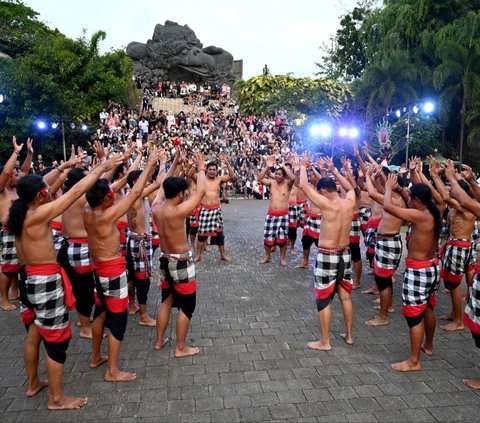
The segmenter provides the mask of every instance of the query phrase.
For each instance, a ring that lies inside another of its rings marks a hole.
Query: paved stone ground
[[[435,356],[423,358],[423,371],[405,374],[392,371],[389,363],[405,359],[409,352],[408,328],[400,312],[399,282],[396,284],[391,325],[379,328],[368,328],[363,322],[374,315],[372,297],[353,292],[355,346],[347,346],[338,334],[344,330],[339,300],[333,302],[332,350],[327,353],[305,349],[306,342],[319,337],[318,321],[312,289],[312,270],[296,270],[292,268],[301,258],[288,255],[289,268],[281,268],[276,262],[262,266],[262,226],[268,202],[236,200],[224,206],[227,251],[233,258],[232,263],[219,262],[217,250],[206,253],[203,262],[198,265],[198,301],[189,336],[190,341],[201,348],[201,355],[176,360],[173,356],[174,345],[159,352],[152,349],[155,337],[154,329],[139,327],[136,316],[130,320],[121,354],[121,367],[138,372],[138,380],[131,383],[108,383],[103,381],[104,369],[90,370],[87,365],[90,343],[79,338],[76,326],[65,366],[64,386],[66,393],[89,396],[89,404],[79,411],[48,412],[46,390],[33,398],[24,397],[25,373],[22,355],[24,332],[18,313],[0,313],[0,346],[2,362],[0,373],[0,418],[1,422],[20,421],[197,421],[201,422],[234,421],[383,422],[480,421],[480,393],[466,388],[460,380],[465,377],[480,377],[477,366],[479,355],[468,331],[445,334],[439,329],[435,335]],[[158,300],[159,290],[154,282],[148,305],[153,315]],[[438,314],[448,311],[450,298],[440,293]],[[370,285],[371,276],[365,276],[362,282],[365,287]],[[174,322],[167,331],[174,337]],[[45,378],[45,369],[42,363],[41,372]]]

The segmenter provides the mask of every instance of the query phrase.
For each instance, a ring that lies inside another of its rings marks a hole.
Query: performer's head
[[[103,209],[105,209],[113,205],[115,201],[115,196],[114,192],[110,188],[107,179],[98,179],[95,183],[86,193],[86,198],[88,203],[92,209],[100,207]]]
[[[284,169],[280,167],[275,170],[275,174],[274,174],[276,182],[278,183],[282,183],[285,179],[287,175],[285,170]]]
[[[206,174],[208,178],[213,179],[217,177],[218,171],[218,164],[214,162],[209,162],[207,165],[207,174]]]
[[[13,169],[10,173],[7,182],[7,184],[9,188],[14,188],[17,186],[18,178],[19,180],[18,176],[19,174],[17,170]],[[0,173],[4,172],[3,171],[4,166],[0,166]]]
[[[127,182],[130,188],[133,188],[134,185],[139,178],[143,171],[137,170],[134,171],[130,172],[127,177]]]
[[[166,178],[163,182],[163,187],[166,200],[178,199],[178,203],[182,203],[187,196],[189,186],[187,180],[182,177],[176,177],[174,176]]]
[[[318,181],[317,186],[317,190],[320,194],[325,195],[338,192],[337,191],[337,187],[335,182],[332,178],[328,177],[323,177]]]
[[[84,170],[79,168],[73,167],[68,172],[67,177],[64,184],[64,192],[68,192],[74,185],[83,179],[86,175]]]
[[[429,186],[425,184],[419,183],[420,184],[415,184],[410,187],[410,197],[408,203],[408,208],[422,209],[426,207],[432,215],[434,219],[435,225],[434,229],[436,238],[438,238],[440,234],[443,224],[440,212],[437,207],[432,198],[432,194],[431,190]]]

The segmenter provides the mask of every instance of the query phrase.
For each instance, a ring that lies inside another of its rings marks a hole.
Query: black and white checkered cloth
[[[319,214],[315,214],[309,213],[306,218],[303,233],[304,235],[308,235],[313,236],[313,237],[318,239],[320,237],[321,215]]]
[[[66,329],[69,323],[68,310],[65,304],[65,297],[61,273],[56,273],[48,276],[32,275],[28,276],[26,280],[26,291],[28,301],[35,311],[36,315],[35,324],[43,328],[50,330]]]
[[[71,238],[68,242],[67,254],[70,265],[74,268],[89,267],[91,266],[91,262],[88,243],[75,243]]]
[[[361,205],[359,210],[360,218],[360,224],[363,231],[365,230],[369,217],[370,219],[371,213],[371,207],[366,205]]]
[[[476,274],[474,278],[472,286],[470,287],[467,305],[465,306],[464,321],[465,325],[475,334],[480,335],[480,263],[476,263]]]
[[[4,226],[1,231],[0,241],[1,247],[1,257],[0,264],[5,265],[19,265],[20,262],[17,253],[14,234],[11,232]]]
[[[199,218],[199,225],[198,236],[216,236],[218,233],[223,231],[223,218],[220,205],[218,208],[201,208]]]
[[[305,222],[308,212],[308,205],[307,201],[303,201],[305,202],[301,202],[297,203],[297,226],[302,227],[304,227]]]
[[[351,228],[349,235],[350,242],[354,243],[358,243],[360,242],[361,230],[360,215],[358,214],[354,214],[352,219],[352,223]]]
[[[109,277],[99,276],[97,270],[94,275],[98,280],[101,286],[102,292],[105,297],[111,297],[117,299],[124,299],[128,297],[128,284],[127,275],[126,271],[117,276],[113,277]],[[94,289],[97,290],[97,288]]]
[[[286,212],[283,216],[277,216],[269,214],[265,217],[264,230],[264,244],[273,246],[276,243],[285,243],[288,238],[288,226],[289,216]]]
[[[315,263],[314,274],[314,283],[315,291],[331,290],[332,285],[336,284],[341,263],[343,259],[343,276],[340,282],[345,289],[350,292],[353,285],[351,263],[351,254],[350,249],[346,247],[337,252],[319,248]],[[317,295],[317,299],[322,297]]]
[[[429,298],[435,295],[438,288],[440,277],[440,262],[438,259],[430,260],[428,267],[416,268],[410,264],[414,260],[407,259],[403,283],[402,297],[404,310],[405,315],[405,308],[413,306],[421,306],[426,305]]]
[[[399,234],[392,236],[387,236],[377,235],[376,240],[375,249],[374,264],[375,274],[382,277],[390,277],[397,269],[401,259],[402,253],[402,242],[401,235]]]
[[[376,242],[377,228],[367,228],[365,233],[364,240],[365,247],[373,250],[375,247]]]
[[[194,267],[193,255],[191,251],[179,254],[165,253],[161,253],[160,258],[160,266],[159,270],[160,276],[160,281],[163,283],[186,284],[196,282],[195,265]]]
[[[63,245],[63,244],[65,241],[65,237],[61,234],[61,230],[56,228],[52,228],[52,232],[54,241],[54,247],[57,254]]]
[[[147,234],[139,234],[132,232],[130,232],[128,240],[128,253],[132,257],[133,268],[135,273],[144,274],[147,278],[151,275],[153,250],[152,243],[152,237]]]
[[[473,249],[473,242],[466,240],[449,239],[446,243],[442,259],[442,272],[441,276],[445,279],[452,282],[461,282],[463,276],[469,267]],[[458,242],[466,246],[453,245]]]
[[[288,226],[292,228],[296,228],[298,225],[298,205],[296,204],[289,204],[288,213]]]

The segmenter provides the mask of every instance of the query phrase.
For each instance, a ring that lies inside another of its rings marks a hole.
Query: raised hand
[[[389,175],[385,184],[385,188],[390,188],[392,191],[395,190],[395,189],[397,185],[397,175],[392,172]]]
[[[94,150],[96,153],[99,160],[103,160],[106,158],[106,154],[105,149],[103,145],[100,141],[95,141],[93,146]]]
[[[427,158],[429,163],[429,171],[431,176],[438,175],[440,170],[440,165],[438,161],[432,156],[428,156]]]
[[[19,154],[22,149],[22,148],[24,144],[17,145],[16,141],[16,137],[14,136],[12,137],[12,141],[13,149],[14,153]]]
[[[417,161],[416,163],[417,157],[411,157],[409,161],[409,168],[410,172],[415,172],[417,169]]]
[[[33,138],[28,137],[27,140],[27,150],[30,155],[33,155],[34,151],[33,146]]]
[[[198,170],[205,170],[206,165],[205,164],[205,160],[203,154],[199,152],[198,151],[195,155],[195,161],[197,169]]]
[[[104,171],[107,172],[118,167],[119,165],[123,163],[124,159],[124,158],[123,154],[114,154],[106,161],[102,164]]]
[[[273,157],[275,156],[267,156],[266,160],[266,164],[268,167],[272,167],[275,166],[276,162],[275,158]]]
[[[331,157],[325,157],[325,159],[324,159],[327,166],[327,170],[331,173],[335,172],[336,169],[334,165],[333,161]]]
[[[469,166],[464,164],[462,165],[461,176],[468,182],[469,182],[473,181],[474,177],[473,175],[472,168]]]
[[[305,152],[303,156],[302,157],[300,164],[301,166],[305,166],[307,168],[311,166],[311,156],[309,152]]]
[[[451,160],[447,160],[445,163],[445,174],[446,178],[450,180],[455,179],[455,168],[453,163]]]

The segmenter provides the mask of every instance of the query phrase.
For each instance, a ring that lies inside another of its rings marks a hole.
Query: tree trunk
[[[466,107],[466,102],[465,95],[463,95],[462,102],[461,114],[460,127],[460,138],[459,143],[460,141],[459,154],[459,159],[463,164],[464,136],[465,123]]]

